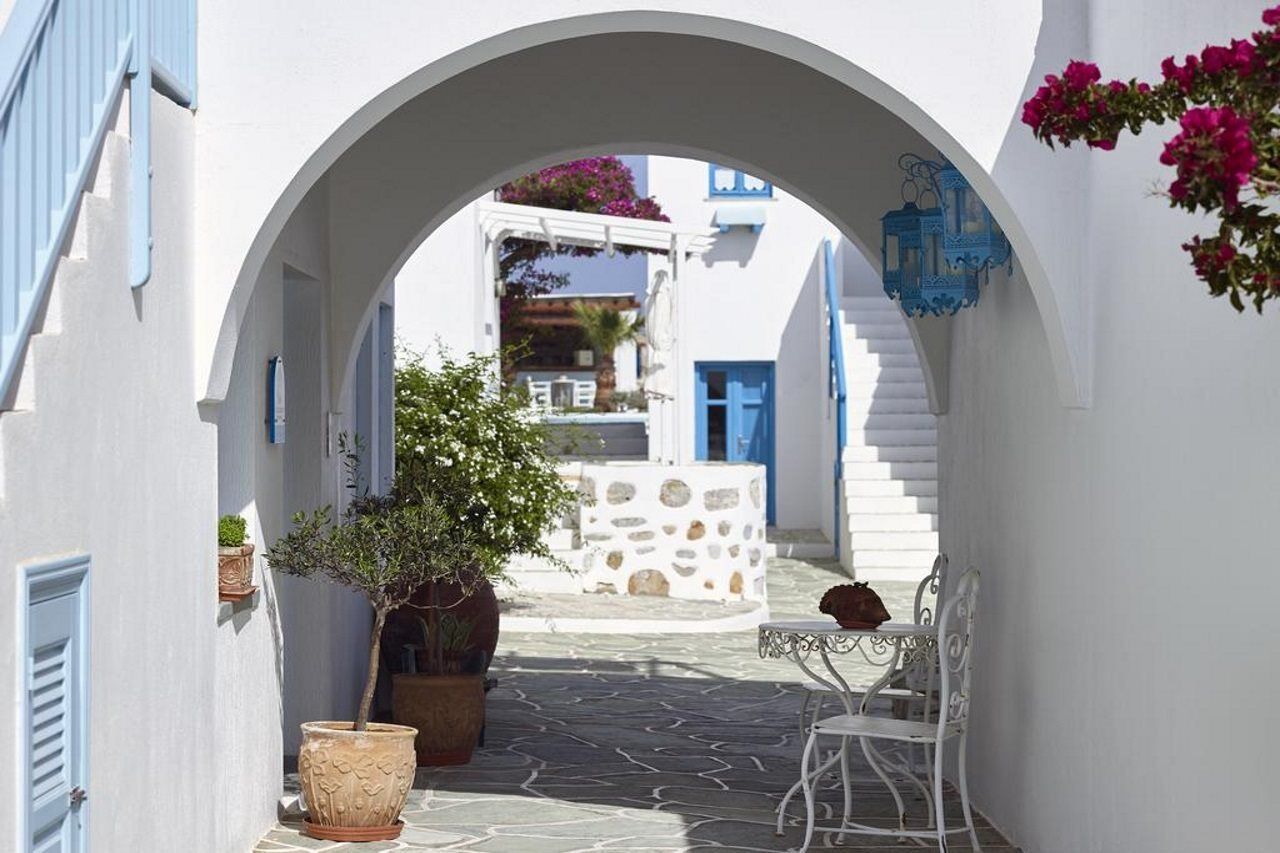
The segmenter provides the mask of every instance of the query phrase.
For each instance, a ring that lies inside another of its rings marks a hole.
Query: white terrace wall
[[[768,361],[775,364],[775,463],[777,527],[818,530],[832,511],[832,467],[822,465],[827,388],[823,316],[822,239],[839,240],[838,230],[804,202],[775,187],[773,199],[709,199],[707,163],[678,157],[649,157],[649,193],[656,196],[671,219],[686,228],[711,228],[717,209],[748,205],[765,209],[767,221],[759,234],[740,227],[716,235],[712,251],[679,265],[678,415],[681,461],[693,462],[696,407],[693,376],[698,362]],[[651,257],[650,274],[666,266],[666,258]]]

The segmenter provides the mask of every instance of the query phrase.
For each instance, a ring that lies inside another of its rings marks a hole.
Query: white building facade
[[[15,2],[7,10],[2,51],[7,118],[32,149],[5,148],[4,350],[15,366],[0,411],[0,568],[11,592],[0,619],[10,700],[0,704],[0,848],[25,849],[32,844],[32,628],[62,625],[58,648],[71,655],[75,782],[91,850],[152,850],[177,819],[186,822],[190,850],[241,851],[272,821],[297,720],[349,717],[355,704],[368,615],[353,599],[329,588],[296,589],[257,566],[258,597],[236,607],[216,602],[215,518],[241,512],[259,549],[283,532],[289,511],[337,499],[341,482],[331,440],[364,417],[374,434],[386,409],[388,287],[422,241],[491,186],[545,165],[594,153],[650,153],[716,162],[756,175],[817,210],[874,267],[880,215],[900,203],[895,161],[903,151],[940,152],[961,168],[1013,241],[1013,275],[995,274],[979,305],[950,319],[913,324],[931,410],[938,417],[940,546],[955,564],[984,570],[978,670],[969,757],[971,792],[979,808],[1025,851],[1222,850],[1225,838],[1242,849],[1269,850],[1278,746],[1241,722],[1248,709],[1276,707],[1270,615],[1280,592],[1269,522],[1280,511],[1280,463],[1266,449],[1280,412],[1272,368],[1280,354],[1275,315],[1239,315],[1206,297],[1178,247],[1200,224],[1152,199],[1161,132],[1125,140],[1108,154],[1047,151],[1017,122],[1019,106],[1045,75],[1080,55],[1096,59],[1110,75],[1149,76],[1166,54],[1196,49],[1255,29],[1261,4],[490,2],[482,8],[389,1],[381,4],[210,2],[180,31],[194,40],[184,65],[143,43],[119,68],[102,68],[102,104],[75,145],[36,132],[37,96],[19,77],[46,9],[88,9],[88,4]],[[89,192],[53,218],[52,183],[12,179],[74,146]],[[265,420],[268,360],[283,355],[289,374],[288,440],[268,444]],[[484,333],[480,289],[451,287],[447,303]],[[150,206],[151,274],[138,286],[139,222]],[[68,239],[11,212],[42,203]],[[52,275],[22,254],[38,237],[53,246]],[[1208,609],[1215,616],[1212,640],[1186,630]],[[821,517],[821,487],[794,498]],[[1246,685],[1239,702],[1203,684]],[[73,593],[75,610],[39,608]]]

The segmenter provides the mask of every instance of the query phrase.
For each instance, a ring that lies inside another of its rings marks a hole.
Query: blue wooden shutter
[[[87,785],[87,557],[33,568],[27,572],[28,588],[26,647],[26,710],[24,724],[26,793],[27,849],[39,853],[79,853],[85,849],[86,804],[79,794]]]

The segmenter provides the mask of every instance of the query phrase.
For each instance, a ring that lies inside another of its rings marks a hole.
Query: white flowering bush
[[[497,358],[471,354],[459,360],[444,352],[439,369],[428,369],[421,356],[401,353],[395,381],[396,475],[413,479],[464,528],[479,548],[482,571],[489,576],[500,575],[511,555],[520,553],[553,558],[542,537],[564,513],[577,504],[577,493],[557,475],[554,460],[547,455],[547,428],[528,405],[523,391],[503,388],[497,380]]]

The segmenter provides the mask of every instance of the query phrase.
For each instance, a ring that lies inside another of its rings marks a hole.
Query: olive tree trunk
[[[354,726],[354,731],[366,731],[378,678],[380,659],[380,649],[381,637],[387,613],[389,608],[385,605],[375,605],[375,617],[372,633],[366,681]]]

